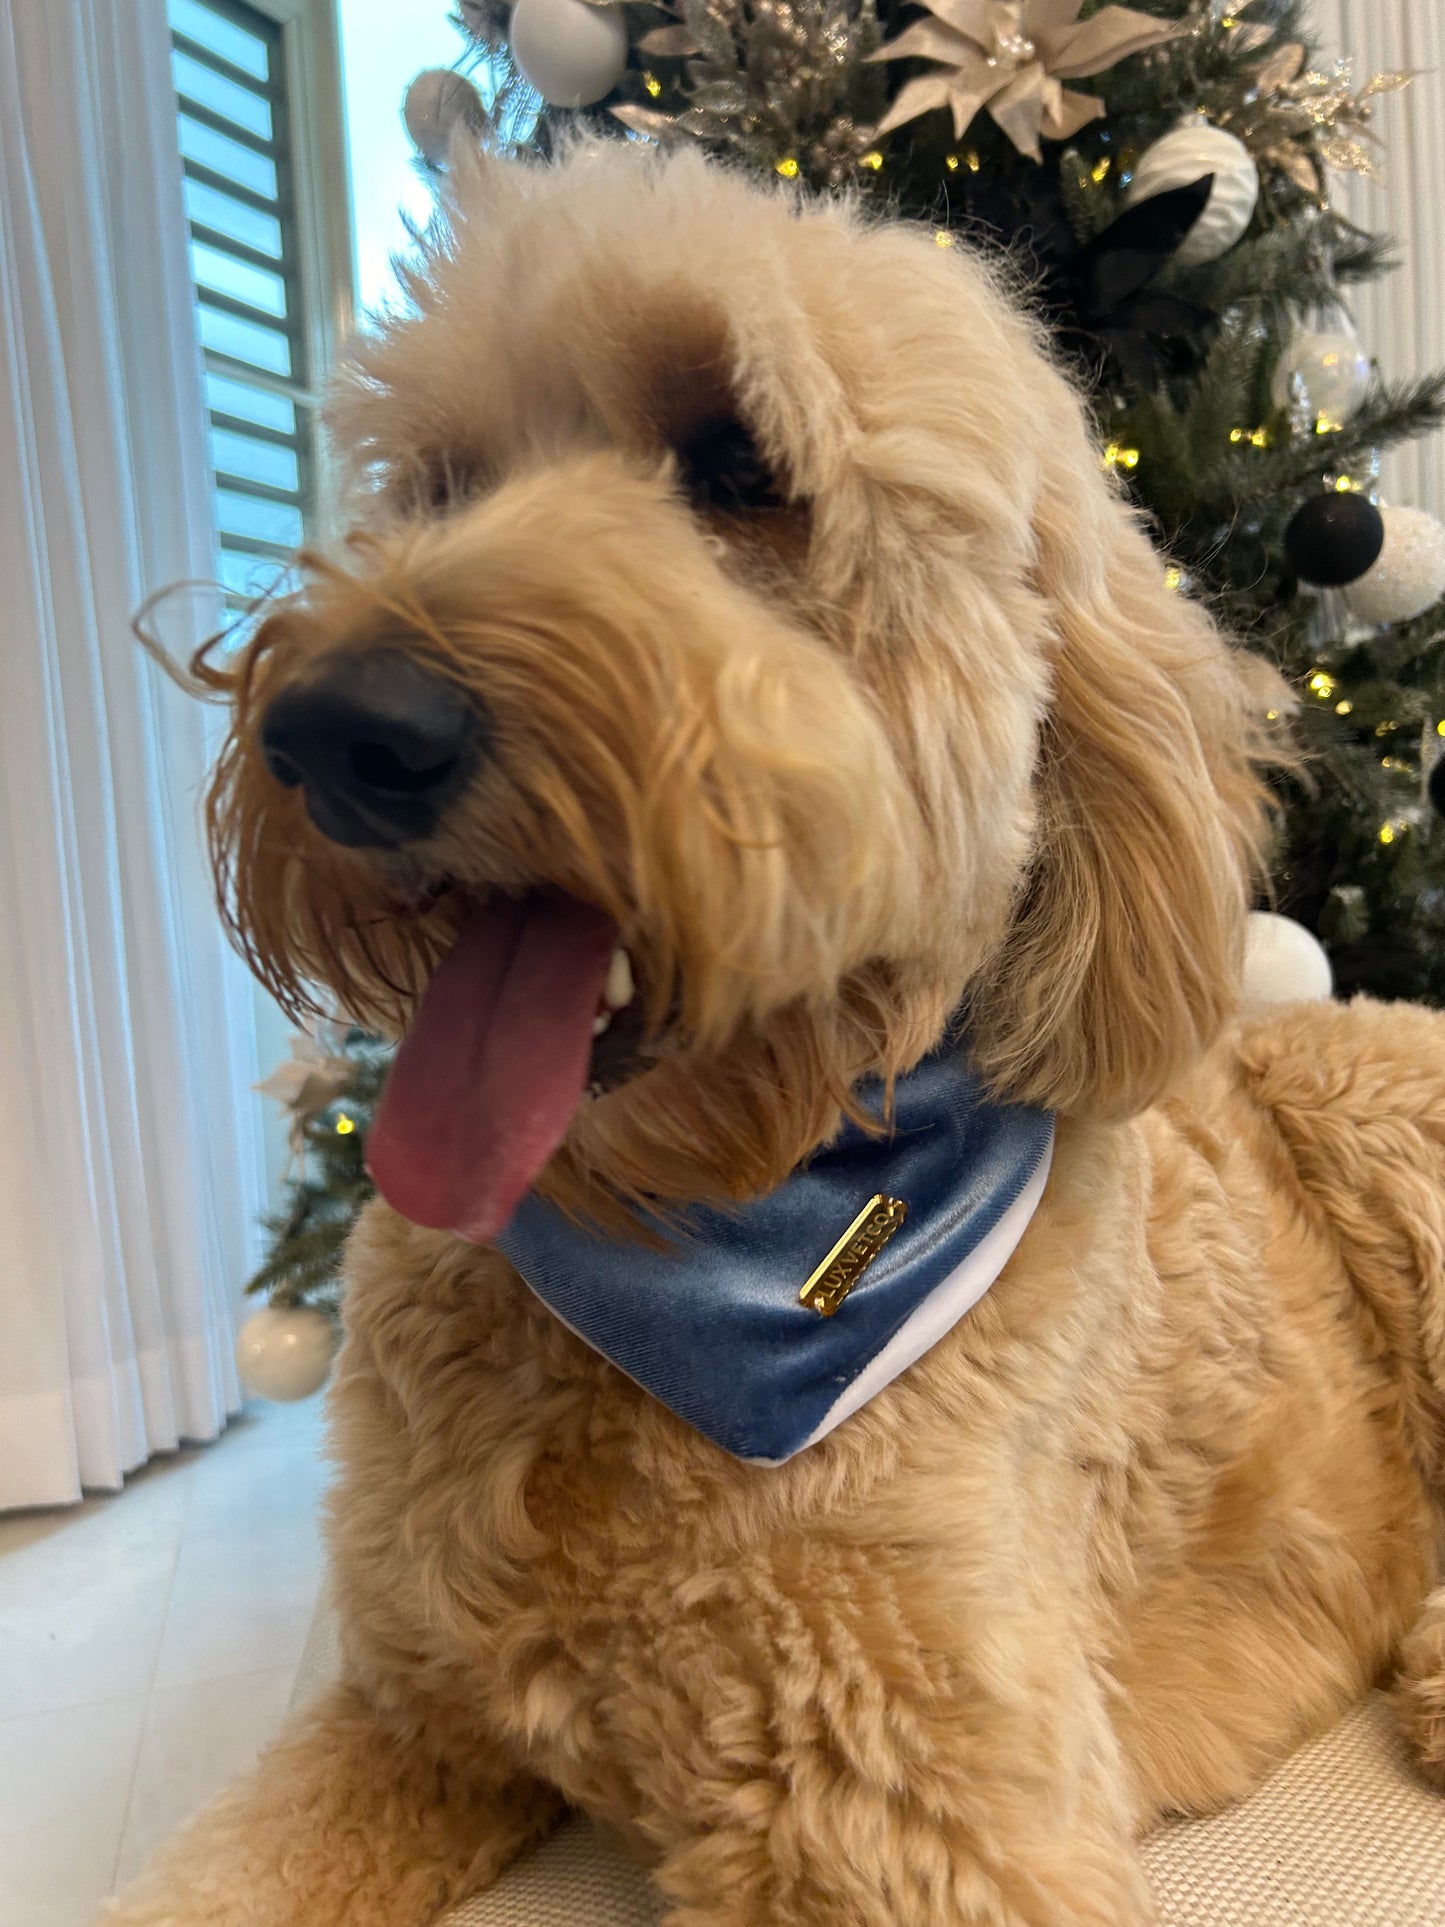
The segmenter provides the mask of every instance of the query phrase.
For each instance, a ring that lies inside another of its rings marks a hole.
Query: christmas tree
[[[272,1306],[290,1308],[306,1304],[334,1312],[339,1303],[341,1255],[346,1236],[373,1190],[364,1162],[367,1133],[389,1059],[387,1047],[362,1031],[337,1026],[321,1039],[298,1035],[292,1039],[291,1053],[258,1089],[282,1105],[289,1117],[289,1164],[283,1205],[263,1221],[268,1247],[266,1260],[249,1283],[248,1292],[266,1294]]]
[[[1332,182],[1376,168],[1372,104],[1409,76],[1352,78],[1347,65],[1320,65],[1300,0],[1141,0],[1129,7],[1074,0],[699,0],[597,7],[580,0],[463,0],[456,22],[470,44],[458,60],[480,91],[424,75],[409,102],[411,123],[433,165],[443,162],[450,121],[465,116],[492,145],[545,150],[566,127],[704,147],[822,192],[845,190],[934,227],[939,244],[1004,248],[1094,402],[1101,454],[1149,518],[1181,591],[1206,599],[1223,624],[1284,670],[1296,691],[1308,773],[1289,789],[1274,901],[1324,941],[1339,989],[1445,1002],[1445,838],[1434,836],[1428,784],[1442,749],[1445,529],[1418,510],[1375,502],[1381,453],[1445,419],[1445,378],[1384,382],[1349,323],[1348,291],[1392,267],[1389,243],[1355,229],[1331,203]]]
[[[460,0],[458,68],[422,74],[407,93],[406,118],[424,165],[440,173],[459,120],[493,148],[542,152],[579,124],[598,137],[693,144],[815,192],[845,192],[933,227],[937,245],[1000,249],[1076,371],[1096,414],[1100,452],[1156,532],[1172,589],[1204,599],[1223,624],[1287,675],[1308,764],[1286,788],[1274,901],[1326,945],[1339,989],[1445,1003],[1445,833],[1435,834],[1432,785],[1445,805],[1445,527],[1416,509],[1377,502],[1381,452],[1445,421],[1445,375],[1400,384],[1383,380],[1349,321],[1349,289],[1390,270],[1390,244],[1351,225],[1330,200],[1340,172],[1374,170],[1373,101],[1409,78],[1320,65],[1298,0],[1142,0],[1130,7],[1061,0],[630,0]],[[302,1297],[333,1290],[340,1236],[366,1194],[361,1145],[381,1059],[368,1044],[344,1093],[345,1131],[324,1106],[301,1127],[309,1161],[259,1283]]]

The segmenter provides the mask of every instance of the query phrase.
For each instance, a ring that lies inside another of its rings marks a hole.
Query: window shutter
[[[168,0],[198,328],[204,356],[218,540],[218,569],[231,608],[240,609],[283,577],[292,550],[305,536],[314,501],[313,403],[303,300],[293,136],[282,25],[244,0]]]

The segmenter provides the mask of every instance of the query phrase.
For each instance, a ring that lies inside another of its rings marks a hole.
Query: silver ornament
[[[1380,510],[1386,528],[1382,553],[1368,572],[1343,591],[1350,611],[1364,623],[1397,624],[1413,621],[1445,597],[1445,524],[1426,511],[1405,507],[1385,507]]]
[[[628,39],[625,21],[618,5],[588,4],[588,0],[518,0],[511,17],[509,33],[512,54],[518,69],[548,104],[561,108],[577,108],[597,102],[616,87],[628,63]]]
[[[1276,366],[1272,380],[1272,398],[1277,408],[1290,411],[1300,404],[1307,428],[1343,428],[1358,412],[1368,393],[1372,371],[1370,359],[1354,336],[1342,330],[1318,331],[1298,330]]]
[[[464,126],[478,133],[486,124],[486,112],[476,88],[462,75],[448,68],[432,68],[419,73],[406,89],[401,113],[409,137],[427,164],[437,169],[445,166],[454,132]]]
[[[1197,266],[1220,257],[1242,237],[1252,220],[1259,197],[1259,174],[1255,163],[1244,143],[1235,136],[1200,119],[1192,119],[1151,145],[1136,163],[1125,199],[1129,207],[1212,174],[1214,179],[1206,207],[1173,258],[1182,266]]]

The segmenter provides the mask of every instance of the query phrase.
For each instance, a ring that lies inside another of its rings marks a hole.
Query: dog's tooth
[[[612,1020],[613,1013],[612,1009],[604,1009],[598,1013],[594,1020],[592,1033],[595,1038],[606,1032]]]
[[[611,1011],[618,1011],[630,1004],[635,993],[635,980],[629,956],[625,948],[619,946],[614,950],[611,960],[604,994],[605,1002]]]

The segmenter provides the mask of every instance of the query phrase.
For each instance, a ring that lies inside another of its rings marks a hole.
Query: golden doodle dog
[[[332,414],[357,482],[356,525],[222,672],[233,721],[209,804],[227,914],[261,979],[295,1009],[316,997],[405,1038],[372,1144],[381,1191],[349,1247],[346,1337],[329,1410],[339,1474],[329,1521],[345,1676],[105,1914],[112,1927],[426,1927],[577,1806],[623,1831],[653,1866],[672,1927],[1143,1927],[1155,1917],[1133,1842],[1164,1815],[1226,1803],[1403,1661],[1402,1707],[1424,1761],[1445,1777],[1445,1596],[1432,1610],[1445,1424],[1445,1021],[1412,1007],[1315,1006],[1235,1024],[1244,907],[1269,824],[1258,678],[1180,595],[1101,471],[1080,403],[980,262],[920,231],[621,147],[535,167],[461,158],[408,314],[359,347]]]

